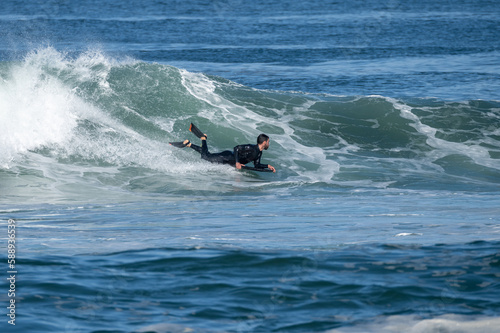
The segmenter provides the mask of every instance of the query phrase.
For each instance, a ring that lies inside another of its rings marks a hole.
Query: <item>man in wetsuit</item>
[[[268,149],[270,144],[270,140],[268,136],[264,134],[260,134],[257,139],[257,145],[248,144],[235,146],[232,152],[228,150],[218,153],[209,153],[207,145],[207,136],[205,135],[201,136],[202,143],[201,147],[193,144],[187,140],[183,141],[183,146],[190,147],[201,154],[201,158],[213,163],[226,164],[234,166],[238,169],[250,162],[254,163],[255,168],[259,169],[263,169],[267,168],[273,172],[276,172],[275,168],[271,165],[265,164],[261,164],[262,151]]]

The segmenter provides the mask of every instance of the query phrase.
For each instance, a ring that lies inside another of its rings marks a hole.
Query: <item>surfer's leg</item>
[[[187,145],[191,148],[201,154],[202,152],[202,148],[199,146],[195,145],[192,143],[189,144],[191,145]]]
[[[202,159],[204,159],[210,161],[210,158],[212,154],[208,151],[208,148],[206,140],[207,139],[203,140],[202,141],[201,151],[200,151]]]
[[[208,151],[208,147],[206,141],[207,140],[202,139],[201,156],[201,158],[208,161],[213,163],[226,164],[233,164],[234,166],[234,156],[232,151],[225,151],[218,153],[211,153]]]
[[[233,151],[231,151],[227,150],[220,153],[219,154],[219,163],[225,164],[229,164],[233,166],[235,165],[235,159]]]

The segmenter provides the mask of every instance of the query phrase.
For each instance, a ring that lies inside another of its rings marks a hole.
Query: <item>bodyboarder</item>
[[[268,149],[270,144],[270,140],[268,136],[262,133],[258,136],[256,145],[251,144],[239,145],[234,147],[233,151],[228,150],[217,153],[211,153],[208,151],[207,140],[207,135],[200,131],[195,125],[191,123],[190,131],[201,139],[201,146],[198,146],[192,143],[188,140],[184,140],[183,142],[170,142],[171,145],[180,148],[189,147],[201,154],[201,158],[213,163],[226,164],[233,166],[239,169],[245,168],[247,163],[254,162],[254,169],[258,171],[269,171],[276,172],[276,169],[271,165],[261,163],[262,151]]]

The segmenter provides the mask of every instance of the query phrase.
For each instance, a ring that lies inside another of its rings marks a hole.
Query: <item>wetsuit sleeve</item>
[[[254,164],[255,168],[264,169],[264,168],[268,168],[268,165],[266,164],[261,164],[262,151],[261,153],[260,151],[256,159],[254,160]]]
[[[234,152],[235,161],[236,163],[240,163],[239,160],[239,152],[240,146],[236,146],[235,145],[234,150],[233,154]]]

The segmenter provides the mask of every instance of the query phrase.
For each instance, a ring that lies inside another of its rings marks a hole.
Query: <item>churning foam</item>
[[[391,316],[378,318],[369,324],[363,324],[356,326],[337,329],[327,331],[326,333],[346,333],[369,332],[377,332],[394,333],[398,332],[419,333],[443,332],[456,333],[474,333],[478,332],[487,333],[493,333],[497,332],[500,325],[500,318],[488,317],[479,317],[452,315],[445,315],[431,319],[420,319],[416,316],[408,315],[410,316]]]
[[[24,62],[12,65],[1,73],[0,92],[0,165],[7,168],[10,162],[26,151],[34,149],[50,144],[58,144],[67,139],[77,124],[76,111],[84,106],[84,102],[76,96],[73,90],[66,86],[59,80],[53,76],[49,75],[44,71],[44,67],[49,59],[54,62],[55,56],[60,57],[59,53],[46,48],[44,52],[39,53],[35,52],[28,55]]]
[[[70,154],[78,154],[83,153],[84,157],[95,158],[103,147],[112,147],[116,150],[116,142],[94,142],[95,138],[85,137],[86,133],[78,125],[83,121],[91,121],[100,127],[101,140],[108,137],[107,133],[112,132],[135,136],[122,125],[92,103],[92,98],[84,98],[79,95],[80,85],[90,83],[99,85],[100,93],[112,93],[108,81],[108,75],[117,62],[107,59],[102,53],[95,51],[88,51],[73,59],[49,46],[30,52],[22,62],[9,64],[0,71],[0,167],[8,168],[26,152],[46,147],[59,148]],[[108,150],[101,153],[112,158]]]
[[[401,117],[412,121],[411,126],[417,130],[421,134],[427,137],[426,143],[435,150],[428,154],[431,161],[435,161],[446,156],[455,154],[460,155],[464,155],[472,159],[476,164],[498,169],[499,167],[498,161],[491,158],[489,152],[485,147],[481,146],[481,142],[453,142],[438,138],[437,134],[438,130],[421,122],[420,118],[411,111],[411,107],[392,98],[385,97],[386,100],[393,104],[394,108],[400,111]]]
[[[88,114],[95,114],[96,108],[77,94],[78,86],[72,86],[63,79],[69,79],[73,82],[88,81],[91,75],[93,81],[103,86],[107,85],[106,77],[112,65],[101,53],[92,51],[81,54],[78,58],[72,59],[51,47],[46,47],[35,50],[27,54],[23,61],[18,63],[11,63],[0,69],[0,166],[8,168],[19,156],[28,151],[55,145],[61,146],[71,139],[78,124],[78,120]],[[100,71],[91,69],[98,64],[104,68]]]

